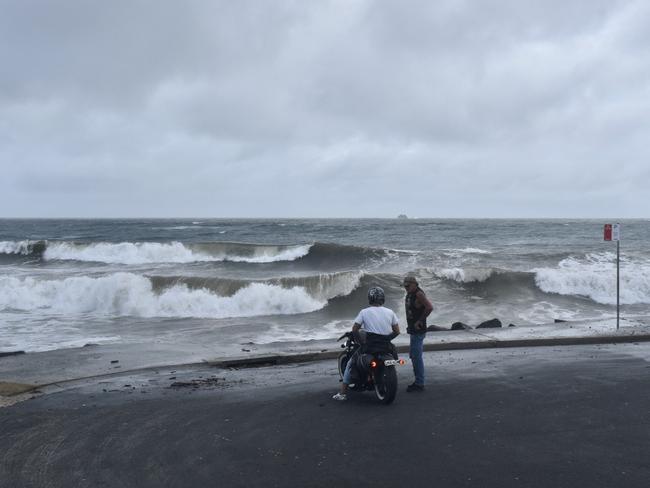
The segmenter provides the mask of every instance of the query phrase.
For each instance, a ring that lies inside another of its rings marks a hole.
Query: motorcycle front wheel
[[[396,396],[397,390],[397,374],[394,366],[386,366],[374,374],[374,387],[376,396],[380,402],[387,405],[393,402]]]

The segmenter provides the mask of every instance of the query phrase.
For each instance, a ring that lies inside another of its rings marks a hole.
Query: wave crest
[[[279,285],[264,283],[251,283],[240,289],[231,296],[222,296],[205,289],[192,289],[184,284],[176,284],[158,293],[154,291],[151,280],[146,277],[130,273],[117,273],[101,277],[72,277],[60,280],[37,280],[33,278],[0,277],[0,310],[41,311],[45,310],[54,314],[87,314],[105,316],[168,317],[221,318],[272,315],[286,315],[312,312],[321,309],[327,304],[327,300],[311,296],[304,287],[285,288]]]
[[[42,253],[46,245],[44,241],[21,240],[23,241],[0,241],[0,254],[15,255],[21,255],[25,256]]]
[[[178,242],[163,243],[155,242],[135,242],[82,244],[70,242],[48,243],[42,257],[46,260],[70,260],[119,264],[186,263],[197,262],[224,261],[258,263],[265,263],[281,261],[292,261],[308,254],[312,245],[282,246],[228,243],[186,244]]]
[[[486,282],[495,272],[495,270],[491,268],[446,268],[438,270],[433,270],[434,275],[439,278],[454,281],[459,283]]]
[[[565,295],[575,295],[588,297],[598,303],[608,305],[616,305],[616,269],[614,253],[601,253],[599,254],[589,254],[583,259],[571,257],[563,260],[559,263],[557,268],[539,268],[535,270],[535,283],[544,292]],[[623,258],[620,269],[620,299],[622,304],[645,304],[650,303],[650,261],[632,263]]]

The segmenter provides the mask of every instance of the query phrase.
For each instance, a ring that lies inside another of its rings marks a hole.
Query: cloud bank
[[[649,150],[650,76],[650,3],[639,1],[522,2],[513,0],[380,2],[367,0],[195,2],[119,1],[111,2],[0,0],[0,58],[3,68],[0,83],[0,217],[393,217],[400,213],[422,217],[648,217],[645,190],[650,180]]]

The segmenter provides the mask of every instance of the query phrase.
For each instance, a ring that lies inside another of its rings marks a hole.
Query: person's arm
[[[397,337],[400,333],[399,323],[395,323],[393,324],[392,325],[392,333],[389,337],[390,340],[392,340]]]
[[[358,333],[361,327],[361,325],[355,322],[353,325],[352,330],[352,334],[355,340],[358,344],[361,344],[361,339]]]
[[[432,313],[433,307],[431,303],[426,296],[421,290],[416,293],[416,300],[424,307],[423,311],[421,315],[416,322],[415,325],[416,330],[420,330],[425,322],[427,317]]]

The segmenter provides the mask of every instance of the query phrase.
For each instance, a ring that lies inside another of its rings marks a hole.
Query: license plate
[[[404,364],[406,362],[403,360],[385,360],[384,363],[385,366],[395,366]]]

